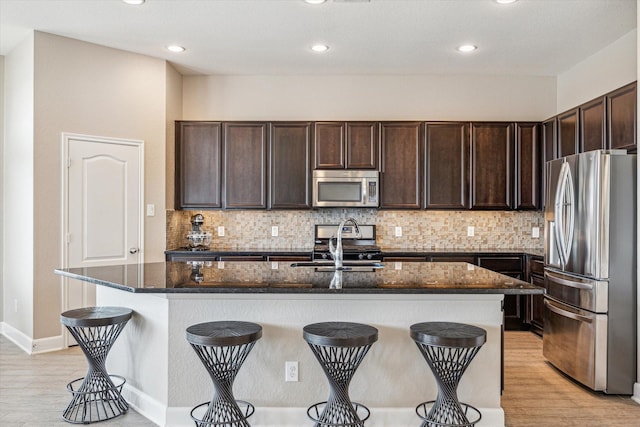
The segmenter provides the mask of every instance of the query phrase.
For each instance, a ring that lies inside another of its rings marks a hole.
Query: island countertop
[[[325,294],[544,294],[544,288],[470,264],[459,262],[381,263],[381,267],[367,271],[318,271],[312,267],[293,267],[291,262],[225,262],[190,261],[186,262],[166,262],[60,269],[55,270],[56,274],[100,285],[136,293],[186,293]]]

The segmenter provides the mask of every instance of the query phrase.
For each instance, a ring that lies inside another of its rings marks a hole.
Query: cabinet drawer
[[[268,261],[279,262],[287,262],[292,261],[290,262],[301,261],[311,261],[311,255],[269,255],[267,258]]]
[[[227,262],[236,261],[264,261],[266,257],[262,256],[255,256],[229,255],[219,256],[219,261],[229,261]]]
[[[383,262],[423,262],[427,261],[427,260],[426,256],[386,256],[384,257],[383,258]]]
[[[522,257],[478,257],[478,266],[494,271],[502,272],[503,271],[522,271]]]
[[[543,276],[544,274],[544,264],[543,260],[531,259],[529,263],[530,273],[534,275]]]
[[[473,256],[454,256],[456,255],[449,256],[441,255],[443,256],[438,255],[436,256],[432,256],[430,257],[430,261],[435,262],[464,262],[472,264],[475,264],[475,257]]]

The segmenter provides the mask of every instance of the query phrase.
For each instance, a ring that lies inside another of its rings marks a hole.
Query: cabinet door
[[[425,175],[426,179],[425,192],[425,207],[436,209],[467,209],[469,205],[468,189],[469,183],[469,127],[467,123],[426,123],[425,128]]]
[[[541,160],[540,127],[538,123],[516,123],[516,182],[515,186],[516,192],[515,205],[515,209],[541,209],[541,192],[540,188],[541,180]]]
[[[611,149],[636,149],[637,109],[636,81],[630,84],[610,93],[606,96],[607,100],[607,107],[609,119],[608,124],[608,139]]]
[[[512,205],[513,159],[513,147],[514,143],[512,123],[473,123],[471,140],[472,162],[472,204],[471,209],[510,209]]]
[[[540,335],[542,335],[544,327],[544,295],[536,295],[527,295],[528,302],[527,313],[527,321],[531,324],[532,330]],[[544,276],[532,275],[529,281],[534,285],[544,288],[545,286]]]
[[[540,195],[542,207],[544,207],[547,181],[545,165],[547,161],[557,159],[557,118],[555,117],[542,122],[543,154],[543,158],[541,162],[541,168],[540,172],[542,181],[541,184],[541,195]]]
[[[342,169],[346,167],[345,154],[345,124],[341,122],[319,122],[314,124],[314,169]]]
[[[580,152],[585,152],[595,150],[604,149],[607,147],[606,140],[606,120],[605,97],[601,97],[579,106],[580,114]]]
[[[422,197],[422,173],[421,124],[417,122],[391,122],[389,123],[381,123],[381,138],[382,142],[381,151],[381,208],[407,209],[420,209]]]
[[[346,125],[346,155],[347,161],[345,166],[349,169],[378,169],[378,149],[379,145],[378,124],[374,122],[348,122]]]
[[[311,209],[311,186],[310,182],[311,146],[311,122],[301,123],[271,123],[271,143],[270,168],[271,173],[270,186],[270,209]]]
[[[579,133],[578,131],[579,109],[575,108],[560,115],[558,115],[558,156],[561,157],[578,153],[578,139]]]
[[[221,208],[220,184],[221,172],[221,142],[220,138],[221,124],[217,122],[176,122],[176,148],[175,203],[176,209],[211,208]]]
[[[267,208],[267,165],[268,143],[268,125],[264,123],[251,123],[231,122],[224,124],[223,134],[224,178],[223,195],[224,193],[224,208],[231,209],[237,208],[241,209],[262,208]]]

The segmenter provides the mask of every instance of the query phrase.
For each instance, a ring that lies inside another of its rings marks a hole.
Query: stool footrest
[[[73,394],[73,398],[63,414],[63,418],[68,422],[78,424],[86,424],[111,419],[123,414],[129,409],[127,402],[122,398],[121,393],[123,387],[126,381],[124,377],[117,375],[110,375],[108,378],[97,376],[79,378],[68,383],[67,390]]]
[[[356,415],[360,419],[352,420],[345,420],[346,413],[342,412],[331,414],[327,417],[329,420],[323,417],[327,401],[323,401],[310,406],[307,411],[308,418],[315,422],[316,426],[329,427],[352,427],[363,426],[365,421],[370,417],[370,410],[362,404],[357,402],[350,402]],[[340,420],[336,418],[340,416]]]
[[[459,404],[462,412],[455,417],[451,414],[456,411],[452,411],[449,415],[449,419],[445,422],[434,420],[429,417],[429,413],[431,409],[436,402],[436,400],[423,402],[416,407],[416,413],[423,421],[420,427],[472,427],[480,421],[481,417],[481,412],[475,407],[465,403],[460,402]],[[442,416],[442,412],[441,414],[436,414],[436,416]],[[458,418],[457,422],[454,418]]]
[[[247,420],[255,411],[254,405],[246,401],[240,400],[235,400],[235,403],[240,411],[232,411],[236,412],[234,419],[222,419],[227,418],[217,412],[213,414],[212,419],[206,419],[209,412],[208,409],[211,401],[204,402],[196,406],[192,409],[190,414],[192,419],[197,427],[230,427],[249,426]],[[199,416],[197,412],[204,412]]]

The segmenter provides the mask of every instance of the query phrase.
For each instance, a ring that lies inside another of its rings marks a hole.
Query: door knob
[[[137,248],[130,248],[129,250],[130,254],[134,254],[138,252],[140,250]]]

